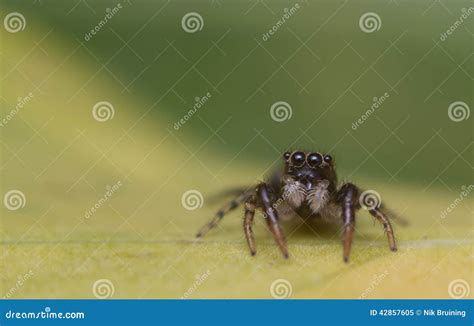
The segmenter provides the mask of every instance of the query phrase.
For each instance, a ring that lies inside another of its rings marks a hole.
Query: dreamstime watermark
[[[179,298],[181,299],[186,299],[190,297],[207,279],[211,274],[211,273],[208,269],[206,272],[201,275],[196,275],[196,279],[192,286]]]
[[[367,12],[360,17],[359,22],[359,26],[362,31],[366,33],[372,33],[378,31],[381,27],[382,23],[381,19],[379,15],[373,12]]]
[[[290,120],[292,116],[292,108],[289,103],[288,103],[284,101],[278,101],[273,104],[270,109],[270,115],[273,120],[277,122],[282,122],[288,120]]]
[[[474,184],[470,184],[470,185],[461,187],[462,190],[459,196],[446,208],[440,213],[440,218],[443,219],[445,218],[467,197],[474,188]]]
[[[380,194],[374,190],[367,190],[362,193],[359,197],[359,202],[362,208],[363,208],[367,210],[372,210],[377,208],[380,207],[380,206],[382,202]]]
[[[271,36],[273,36],[300,8],[300,6],[297,2],[293,7],[284,9],[284,13],[280,19],[273,25],[271,29],[270,29],[262,35],[262,40],[265,41],[269,40]]]
[[[181,201],[183,207],[188,210],[195,210],[202,207],[204,202],[204,199],[201,193],[197,190],[189,190],[182,194]]]
[[[370,296],[370,295],[382,282],[386,277],[390,275],[390,273],[388,270],[384,270],[382,273],[373,275],[370,282],[369,281],[368,287],[364,289],[358,298],[361,299],[365,299]],[[409,245],[399,252],[392,262],[392,267],[397,266],[399,262],[403,261],[407,261],[409,259],[416,259],[416,254],[414,246]]]
[[[451,120],[455,122],[459,122],[464,120],[468,120],[470,115],[470,109],[468,105],[464,102],[460,101],[456,101],[456,102],[451,103],[449,107],[448,108],[448,115]]]
[[[113,282],[108,279],[100,279],[96,281],[95,281],[92,287],[92,291],[95,297],[99,299],[106,299],[112,297],[115,291],[115,288]]]
[[[85,319],[85,312],[69,312],[71,311],[63,312],[53,312],[50,307],[45,307],[43,311],[14,311],[10,310],[5,313],[5,318],[8,319]]]
[[[92,110],[92,114],[94,119],[99,122],[104,122],[114,118],[115,110],[113,106],[110,102],[104,101],[100,101],[95,104]]]
[[[273,298],[278,299],[283,299],[288,298],[291,296],[292,292],[292,286],[290,282],[288,280],[284,279],[278,279],[274,281],[273,281],[270,287],[270,292]]]
[[[195,12],[189,12],[182,17],[181,23],[183,30],[189,33],[194,33],[202,30],[202,29],[204,25],[204,21],[202,17],[199,13]]]
[[[20,13],[16,12],[12,12],[5,16],[4,21],[4,26],[7,31],[11,33],[16,33],[22,31],[26,28],[26,20],[24,16]]]
[[[9,289],[3,297],[3,299],[8,299],[11,297],[25,284],[34,274],[32,270],[29,270],[28,273],[26,273],[17,277],[17,281],[14,286]]]
[[[464,8],[462,9],[462,13],[460,17],[444,32],[440,34],[440,40],[444,42],[447,38],[455,32],[467,19],[474,11],[474,7],[469,7],[468,9]]]
[[[27,104],[33,99],[34,95],[30,91],[26,96],[17,98],[17,103],[13,109],[9,112],[8,111],[7,115],[0,120],[0,127],[4,127],[18,114],[20,110],[24,108],[26,104]]]
[[[204,96],[195,98],[195,103],[193,106],[181,119],[174,123],[174,128],[175,130],[179,130],[197,111],[203,107],[204,107],[205,102],[206,104],[212,96],[211,92],[207,92]]]
[[[107,8],[105,12],[104,17],[103,19],[99,21],[99,23],[90,30],[84,34],[84,39],[86,42],[92,39],[95,35],[99,33],[102,28],[117,14],[123,7],[121,3],[118,3],[117,5],[112,8]]]
[[[388,270],[385,270],[384,272],[378,275],[374,274],[372,278],[372,281],[370,282],[368,287],[363,291],[359,297],[359,299],[364,299],[371,293],[375,290],[375,288],[379,286],[381,282],[385,279],[385,277],[389,275],[389,274]]]
[[[92,206],[85,212],[84,216],[87,220],[88,219],[94,214],[112,197],[119,189],[122,185],[122,181],[118,181],[118,182],[111,186],[106,186],[106,191],[100,199]]]
[[[452,298],[456,299],[460,299],[468,297],[470,293],[470,286],[468,282],[466,280],[462,279],[456,279],[452,281],[451,281],[448,286],[448,293]]]
[[[352,124],[352,129],[355,130],[360,126],[378,109],[382,106],[382,105],[389,97],[390,96],[388,92],[385,92],[382,96],[373,98],[373,102],[371,106],[357,121]]]
[[[25,195],[22,191],[18,190],[11,190],[6,193],[5,193],[3,201],[5,207],[10,210],[17,210],[26,206],[26,199]]]

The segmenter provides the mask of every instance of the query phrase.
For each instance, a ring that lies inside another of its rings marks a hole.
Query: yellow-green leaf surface
[[[0,230],[1,250],[1,295],[10,298],[94,298],[97,294],[96,281],[109,280],[112,298],[267,298],[282,296],[293,298],[450,298],[454,287],[460,282],[462,295],[472,297],[468,290],[473,284],[472,199],[459,187],[448,188],[412,182],[375,178],[346,168],[339,172],[342,180],[349,178],[363,188],[376,190],[392,210],[410,222],[406,227],[394,222],[399,249],[395,254],[389,250],[383,229],[364,209],[359,212],[350,263],[343,263],[339,225],[310,224],[298,220],[283,224],[291,257],[283,260],[260,214],[256,218],[255,228],[258,255],[251,257],[244,239],[242,225],[243,210],[239,209],[227,215],[219,226],[202,239],[194,239],[194,234],[230,197],[218,193],[237,186],[252,186],[279,165],[280,154],[274,152],[266,158],[239,155],[238,151],[215,151],[216,136],[209,139],[193,134],[192,128],[173,131],[173,121],[166,114],[152,120],[149,116],[167,108],[155,98],[146,98],[117,84],[114,74],[104,68],[102,59],[95,60],[84,41],[58,37],[55,31],[38,45],[34,45],[50,30],[46,24],[30,18],[27,24],[37,26],[33,32],[12,34],[2,31],[3,44],[1,58],[3,80],[1,84],[4,117],[15,105],[18,98],[33,94],[32,98],[2,129],[2,161],[1,184],[2,196],[11,189],[21,190],[25,197],[24,207],[12,211],[3,205]],[[111,101],[114,111],[114,117],[102,123],[93,118],[92,109],[98,101]],[[196,189],[202,196],[190,211],[182,202],[184,192]],[[268,145],[268,139],[257,135],[259,143]],[[114,193],[103,201],[105,193],[112,189]],[[337,159],[350,161],[351,157],[342,155]],[[76,56],[87,56],[89,60],[81,60]],[[449,213],[441,213],[453,205]]]

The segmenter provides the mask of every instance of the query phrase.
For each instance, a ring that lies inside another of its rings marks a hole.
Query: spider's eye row
[[[331,163],[333,159],[331,155],[328,154],[324,156],[324,161],[327,163]]]
[[[296,152],[291,155],[291,163],[296,166],[300,166],[304,164],[306,158],[304,153],[302,152]]]
[[[290,158],[291,154],[290,152],[285,152],[283,156],[285,160],[288,160]]]
[[[316,167],[317,166],[322,162],[323,158],[321,154],[317,153],[312,153],[308,156],[307,160],[308,164],[312,167]]]

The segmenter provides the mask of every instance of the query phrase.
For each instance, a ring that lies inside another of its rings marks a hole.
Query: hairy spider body
[[[330,155],[313,152],[294,151],[284,153],[285,167],[283,171],[275,174],[268,180],[260,183],[254,188],[240,191],[234,200],[217,212],[216,216],[198,232],[197,237],[203,236],[211,229],[218,225],[226,213],[244,204],[245,210],[243,226],[245,236],[252,256],[256,254],[256,247],[252,229],[255,212],[257,209],[262,211],[268,226],[285,259],[289,257],[284,235],[279,222],[297,215],[305,219],[310,218],[323,218],[329,220],[342,219],[343,247],[343,258],[346,263],[349,259],[355,225],[355,212],[361,208],[361,202],[376,219],[381,222],[387,235],[389,247],[393,252],[397,250],[392,226],[384,209],[377,200],[370,198],[366,206],[362,197],[363,193],[352,183],[345,183],[338,189],[334,160]]]

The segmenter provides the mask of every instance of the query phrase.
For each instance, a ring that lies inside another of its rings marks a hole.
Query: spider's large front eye
[[[323,158],[321,154],[317,153],[313,153],[309,155],[307,160],[309,165],[312,167],[317,167],[322,162]]]
[[[331,163],[333,159],[331,155],[328,154],[324,156],[324,161],[329,164]]]
[[[302,152],[294,152],[291,157],[291,161],[293,165],[298,167],[303,165],[305,161],[305,154]]]

